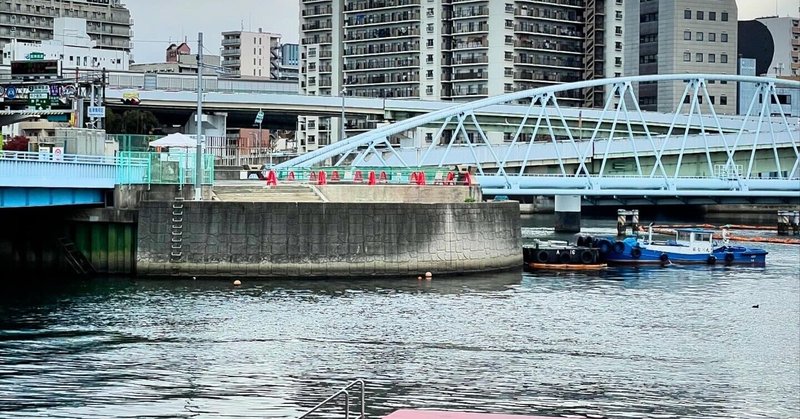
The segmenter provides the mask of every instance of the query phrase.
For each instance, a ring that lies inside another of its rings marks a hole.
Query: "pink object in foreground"
[[[438,411],[410,410],[399,410],[385,417],[385,419],[553,419],[551,418],[536,416],[525,416],[515,415],[495,414],[473,413],[460,412]]]

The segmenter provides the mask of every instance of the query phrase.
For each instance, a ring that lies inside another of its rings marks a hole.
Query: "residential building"
[[[40,60],[61,60],[62,70],[78,69],[89,70],[97,70],[104,69],[112,71],[125,71],[129,69],[130,57],[129,53],[123,50],[111,50],[98,48],[95,41],[86,32],[87,23],[85,19],[79,18],[54,18],[53,23],[53,29],[57,35],[51,40],[45,40],[38,42],[24,42],[14,39],[4,45],[2,57],[4,65],[16,61],[30,60],[34,55]]]
[[[624,53],[625,75],[646,75],[683,73],[716,74],[736,74],[738,28],[737,19],[738,12],[735,0],[719,0],[711,2],[704,0],[643,0],[625,2]],[[683,82],[661,82],[656,83],[639,83],[636,88],[640,107],[645,110],[664,112],[675,112],[686,88]],[[722,82],[708,86],[709,95],[717,113],[734,114],[736,110],[736,88],[734,84]]]
[[[800,89],[794,88],[776,87],[775,97],[769,98],[769,113],[772,115],[784,115],[795,118],[800,117]],[[764,98],[761,94],[756,98],[756,85],[753,83],[738,83],[738,101],[737,114],[745,116],[748,112],[752,115],[758,115],[762,109]],[[764,75],[764,73],[758,74],[758,68],[757,59],[753,58],[740,58],[738,67],[739,75],[748,76]],[[775,77],[792,79],[796,81],[800,81],[800,76],[788,76],[784,75]]]
[[[190,74],[197,74],[198,70],[197,61],[197,55],[192,53],[192,49],[185,41],[180,44],[173,43],[168,46],[165,53],[165,61],[160,63],[140,63],[131,65],[130,70],[135,72],[152,73],[167,73]],[[203,69],[203,74],[217,74],[220,69],[220,55],[203,54],[203,62],[205,66]]]
[[[223,32],[222,47],[221,55],[222,59],[221,64],[227,76],[237,78],[254,78],[277,79],[280,66],[280,47],[281,35],[273,33],[263,32],[260,27],[258,32],[240,31],[233,31]]]
[[[0,48],[15,39],[20,42],[33,43],[53,39],[58,30],[54,25],[54,19],[61,17],[81,18],[86,21],[86,32],[96,44],[96,48],[123,51],[130,54],[133,24],[129,11],[120,0],[5,0],[0,3]]]
[[[624,66],[623,36],[625,23],[624,18],[624,7],[623,0],[587,0],[585,10],[585,43],[584,70],[583,79],[588,80],[617,77],[623,76]],[[598,86],[585,90],[585,107],[604,107],[611,89],[611,86]]]
[[[738,52],[741,57],[755,59],[755,74],[771,76],[800,76],[800,20],[796,17],[765,17],[753,20],[737,22],[739,26]]]
[[[277,79],[282,80],[299,81],[299,44],[282,44],[280,47],[280,62]]]
[[[505,2],[482,0],[301,0],[301,16],[300,87],[303,94],[346,97],[413,98],[436,100],[468,101],[536,87],[582,80],[584,73],[584,0],[509,0]],[[340,140],[343,129],[339,118],[324,119],[309,117],[300,119],[298,145],[301,153]],[[345,133],[352,134],[374,128],[380,121],[348,119]],[[579,105],[584,102],[583,92],[569,92],[562,97],[565,104]]]

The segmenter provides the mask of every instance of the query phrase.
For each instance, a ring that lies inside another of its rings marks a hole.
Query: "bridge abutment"
[[[557,195],[555,198],[555,231],[573,233],[581,231],[581,196],[577,195]]]

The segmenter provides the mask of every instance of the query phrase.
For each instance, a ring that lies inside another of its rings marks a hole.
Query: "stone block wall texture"
[[[146,276],[189,276],[208,277],[231,276],[262,277],[324,277],[418,275],[430,271],[436,274],[488,271],[519,267],[522,263],[519,205],[515,202],[488,203],[415,204],[349,203],[251,203],[209,202],[184,202],[182,257],[177,261],[171,261],[172,202],[143,202],[140,208],[138,234],[137,273]]]

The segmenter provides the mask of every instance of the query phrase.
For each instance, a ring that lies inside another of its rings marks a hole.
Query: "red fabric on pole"
[[[327,183],[326,174],[324,171],[320,171],[319,173],[317,185],[326,185]]]
[[[296,179],[295,175],[293,171],[290,171],[287,178],[288,181],[295,181]]]
[[[381,171],[380,173],[379,180],[380,183],[386,183],[388,182],[387,175],[385,171]]]
[[[276,186],[277,184],[277,180],[275,172],[272,170],[270,170],[267,175],[266,180],[266,182],[268,186]]]
[[[375,185],[376,183],[376,178],[374,170],[369,172],[368,180],[368,184],[371,185]]]
[[[354,176],[353,182],[356,183],[363,183],[363,176],[361,171],[359,170],[360,171],[355,171]]]
[[[339,182],[340,180],[339,172],[337,171],[333,171],[331,177],[331,182]]]

